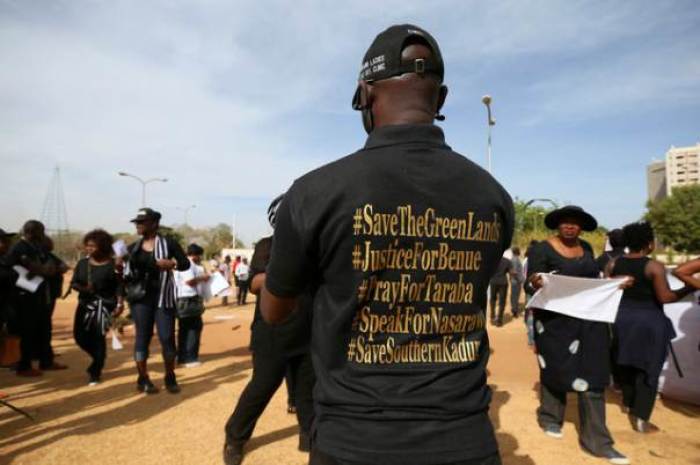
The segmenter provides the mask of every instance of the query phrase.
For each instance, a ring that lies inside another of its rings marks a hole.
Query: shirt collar
[[[417,124],[413,125],[408,124],[404,125],[393,125],[380,127],[373,130],[368,137],[365,145],[365,149],[370,149],[384,146],[411,143],[425,143],[431,145],[441,146],[449,149],[445,142],[444,134],[441,128],[432,124]]]

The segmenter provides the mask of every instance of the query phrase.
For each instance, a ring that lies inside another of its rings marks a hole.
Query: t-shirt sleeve
[[[300,213],[293,207],[298,200],[295,195],[295,186],[292,186],[279,207],[277,213],[277,218],[270,259],[266,274],[266,288],[274,295],[281,297],[294,297],[300,295],[308,283],[312,268],[312,264],[307,245],[310,241],[309,233],[305,233],[301,224]]]
[[[266,237],[257,242],[255,248],[250,265],[250,275],[252,277],[260,273],[265,273],[268,264],[270,260],[270,256],[272,244],[271,239]]]
[[[71,286],[73,289],[75,285],[83,286],[87,284],[86,273],[86,266],[87,262],[86,259],[81,259],[76,265],[71,281]]]
[[[168,238],[168,246],[171,257],[175,259],[177,263],[176,269],[179,271],[184,271],[190,269],[190,263],[182,247],[178,241],[173,238]]]
[[[503,192],[504,198],[504,202],[503,235],[503,241],[502,246],[504,251],[510,248],[514,233],[515,221],[515,212],[512,199],[508,193],[505,191]]]
[[[545,273],[550,271],[547,266],[546,253],[546,246],[544,241],[539,243],[532,247],[531,251],[528,257],[528,278],[536,273]]]

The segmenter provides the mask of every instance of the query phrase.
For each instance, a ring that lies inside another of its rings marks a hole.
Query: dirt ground
[[[211,308],[205,314],[201,367],[177,370],[183,393],[174,396],[164,391],[152,397],[135,392],[135,371],[131,356],[134,330],[126,328],[123,351],[115,352],[110,347],[103,383],[94,387],[87,386],[88,357],[75,346],[71,332],[75,300],[59,301],[54,322],[54,344],[60,362],[69,365],[69,370],[45,373],[41,378],[21,379],[5,368],[0,371],[0,390],[10,395],[7,400],[31,413],[37,420],[32,422],[0,406],[0,464],[27,465],[117,465],[142,463],[167,465],[220,464],[224,425],[251,373],[250,355],[247,348],[253,305]],[[494,391],[491,415],[496,428],[504,465],[576,465],[608,463],[582,453],[577,442],[575,397],[570,398],[563,440],[552,439],[542,434],[535,422],[537,369],[535,358],[527,345],[522,319],[508,320],[504,327],[489,329],[494,352],[489,365],[489,381]],[[700,408],[661,399],[657,404],[652,420],[659,430],[646,436],[632,431],[626,416],[620,411],[620,396],[610,391],[608,397],[608,425],[619,449],[630,456],[633,464],[700,465]],[[307,463],[307,455],[296,451],[298,429],[294,416],[286,413],[286,391],[281,387],[257,425],[253,438],[247,445],[246,465],[280,464],[299,465]],[[155,337],[152,346],[152,379],[162,388],[163,369]]]

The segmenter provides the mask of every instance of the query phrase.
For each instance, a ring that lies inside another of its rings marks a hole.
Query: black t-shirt
[[[254,353],[287,357],[291,357],[308,352],[311,335],[311,308],[312,300],[307,292],[300,300],[298,309],[283,322],[275,325],[270,325],[263,320],[260,311],[260,299],[256,299],[254,317],[251,326],[251,337],[250,346]],[[269,261],[272,243],[272,237],[266,237],[256,243],[250,266],[250,283],[254,276],[260,273],[265,273]]]
[[[375,129],[362,150],[303,176],[292,185],[278,211],[271,261],[267,270],[266,284],[270,292],[280,297],[297,296],[310,284],[315,291],[311,350],[317,381],[314,393],[317,423],[317,444],[320,450],[340,458],[359,462],[406,465],[442,463],[490,455],[498,449],[487,413],[491,395],[485,380],[489,349],[484,314],[488,282],[512,237],[514,213],[510,196],[488,172],[447,147],[441,129],[433,125],[398,125]]]
[[[499,262],[495,272],[491,279],[490,284],[495,285],[508,285],[508,275],[512,267],[512,263],[508,258],[502,257]]]
[[[79,292],[79,301],[82,303],[88,303],[96,298],[100,298],[112,301],[116,304],[117,296],[121,291],[121,284],[115,269],[115,262],[111,260],[104,264],[98,265],[90,264],[88,258],[82,258],[76,265],[71,282],[71,287],[77,288]],[[93,285],[94,292],[89,292],[82,289],[90,283]]]
[[[36,265],[45,265],[50,259],[50,255],[44,246],[31,243],[24,239],[21,239],[12,246],[5,258],[6,264],[11,267],[18,265],[23,266],[28,263],[32,263]],[[36,304],[49,304],[51,297],[51,290],[49,286],[50,277],[44,277],[38,289],[33,293],[17,288],[17,295],[34,299]]]

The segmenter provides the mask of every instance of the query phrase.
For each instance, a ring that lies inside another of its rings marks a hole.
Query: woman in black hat
[[[606,275],[626,275],[633,276],[635,280],[632,286],[624,291],[614,327],[617,344],[614,357],[619,369],[619,381],[623,395],[623,403],[629,411],[633,428],[640,433],[648,432],[649,428],[648,422],[652,412],[657,391],[658,381],[664,362],[667,357],[670,341],[676,336],[671,322],[663,311],[663,304],[676,302],[695,290],[690,285],[673,292],[669,287],[666,275],[666,269],[663,264],[647,257],[655,248],[654,230],[648,222],[639,222],[626,225],[623,229],[624,241],[630,252],[612,260],[606,268]]]
[[[173,270],[184,271],[190,267],[190,263],[179,243],[171,237],[162,235],[158,231],[161,214],[149,208],[143,208],[132,221],[136,226],[137,232],[142,238],[129,246],[129,253],[125,263],[124,273],[126,284],[125,289],[136,331],[134,356],[138,372],[137,389],[148,394],[159,392],[148,377],[147,362],[154,324],[157,328],[165,366],[165,385],[168,392],[175,393],[180,391],[174,371],[176,354],[175,337],[176,291]]]
[[[610,370],[610,341],[609,328],[606,323],[589,321],[540,309],[534,309],[535,331],[535,340],[540,368],[540,406],[537,411],[539,425],[548,436],[562,438],[561,428],[564,420],[567,392],[577,392],[580,422],[580,444],[595,456],[603,457],[616,464],[627,464],[629,460],[613,448],[613,441],[605,423],[605,409],[604,390],[609,382]],[[545,218],[545,225],[558,233],[535,245],[529,257],[528,274],[528,285],[533,290],[541,288],[544,281],[538,274],[554,272],[567,276],[597,278],[601,275],[590,245],[579,238],[582,231],[594,231],[597,227],[597,222],[593,216],[576,206],[567,206],[550,212]]]

